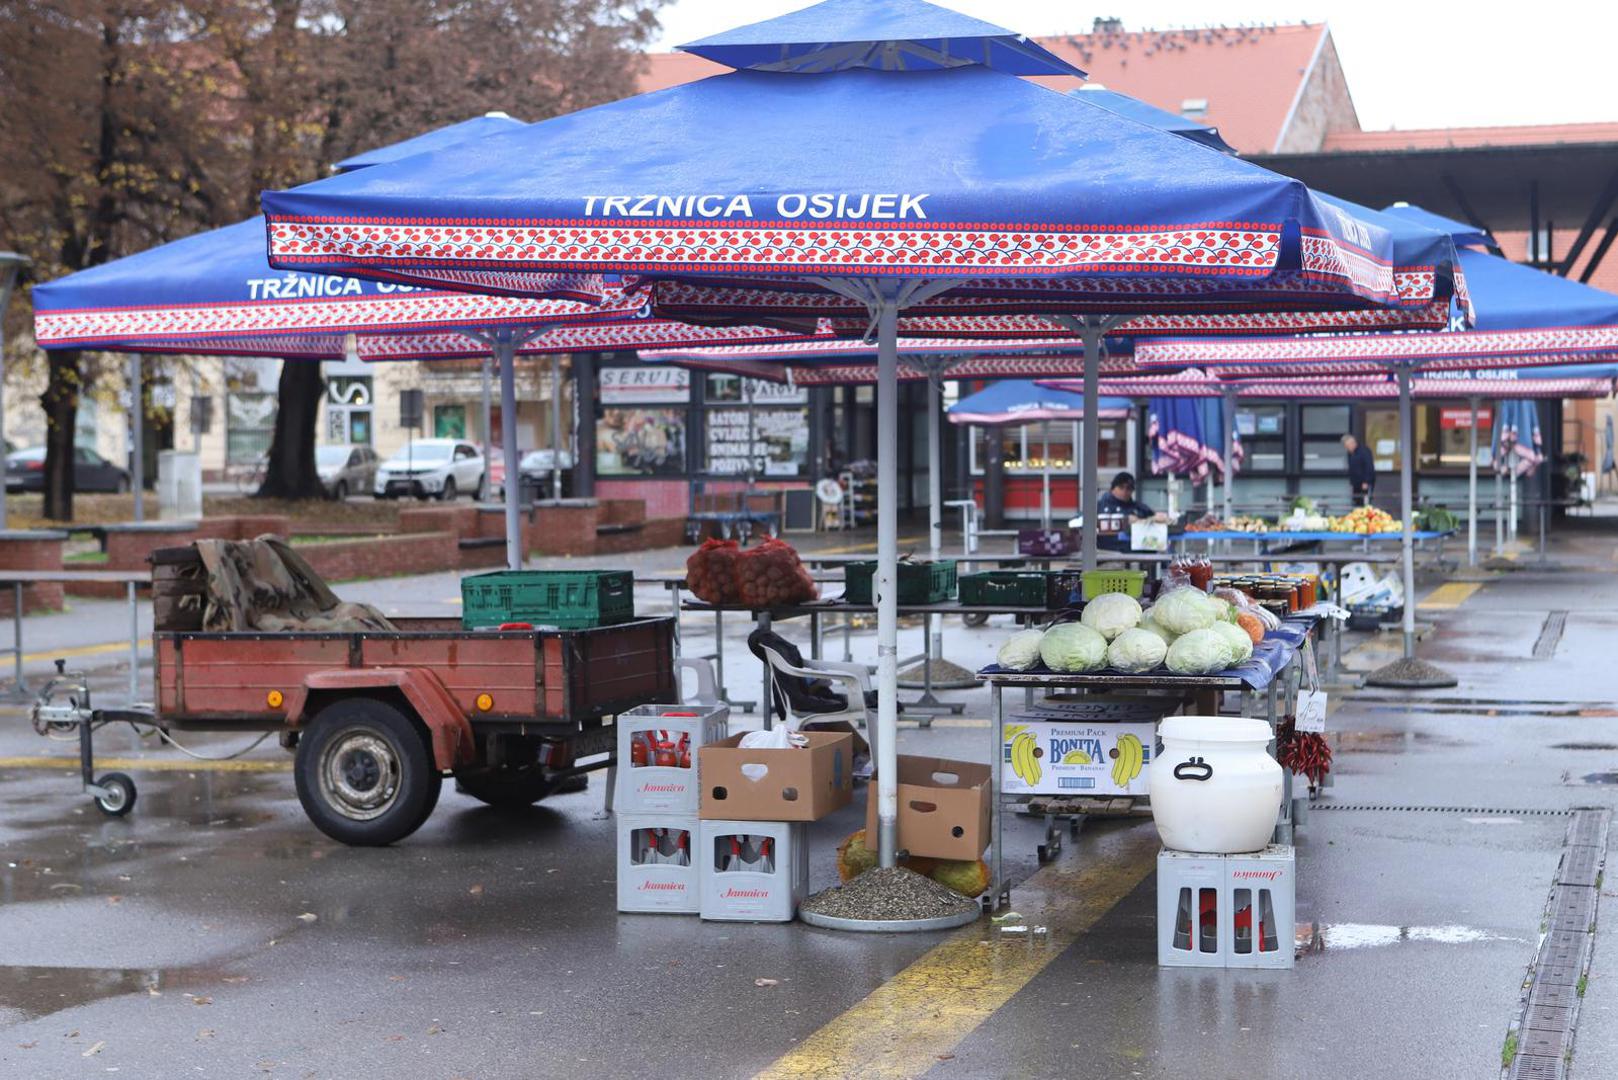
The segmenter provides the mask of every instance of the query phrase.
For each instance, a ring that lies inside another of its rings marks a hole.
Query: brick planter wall
[[[63,566],[63,544],[67,537],[65,532],[49,530],[0,530],[0,568],[22,570],[61,570]],[[29,584],[23,588],[22,605],[24,614],[60,610],[64,605],[64,590],[61,582]],[[14,588],[0,585],[0,617],[9,618],[14,614]]]
[[[332,582],[359,579],[437,572],[455,568],[460,564],[457,537],[453,532],[418,532],[374,540],[344,541],[303,546],[296,550],[322,578]]]

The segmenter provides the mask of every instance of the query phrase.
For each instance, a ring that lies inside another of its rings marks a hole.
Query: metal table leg
[[[1292,802],[1292,773],[1283,767],[1283,788],[1281,804],[1273,839],[1275,843],[1291,845],[1293,837],[1291,806]],[[1266,689],[1265,706],[1265,718],[1271,729],[1272,737],[1269,746],[1272,757],[1278,751],[1275,735],[1279,719],[1277,704],[1276,684],[1273,678]]]
[[[964,703],[945,703],[935,696],[932,689],[932,665],[935,655],[931,630],[933,617],[931,613],[923,613],[924,650],[921,659],[923,671],[923,693],[916,701],[904,703],[905,710],[922,714],[918,724],[923,728],[930,727],[932,715],[943,714],[960,715],[964,710]]]
[[[991,839],[990,888],[984,901],[985,910],[992,911],[1010,904],[1010,888],[1005,879],[1003,865],[1003,812],[1002,808],[1003,790],[1003,712],[1002,687],[995,682],[991,687]]]
[[[14,679],[12,687],[2,695],[7,699],[19,701],[28,700],[29,694],[23,674],[23,615],[24,591],[22,582],[12,582],[13,616],[13,641],[11,649],[13,657]]]
[[[811,658],[817,660],[822,659],[822,630],[821,617],[818,611],[810,614]]]

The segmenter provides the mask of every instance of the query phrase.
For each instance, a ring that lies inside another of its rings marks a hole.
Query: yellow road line
[[[1048,933],[1008,935],[982,921],[952,935],[844,1013],[836,1017],[758,1075],[766,1080],[859,1077],[905,1080],[925,1074],[1082,935],[1087,932],[1153,870],[1159,843],[1153,827],[1138,826],[1098,838],[1095,856],[1050,865],[1016,888],[1014,906],[1029,927],[1044,926]]]
[[[183,771],[242,772],[285,772],[291,770],[292,764],[290,760],[239,759],[226,761],[204,761],[187,758],[157,758],[99,757],[95,758],[97,769],[124,769],[134,771]],[[77,770],[79,763],[78,757],[58,756],[17,756],[13,757],[0,757],[0,769],[31,768]]]
[[[117,642],[64,648],[23,655],[23,659],[25,663],[53,660],[59,658],[65,659],[113,653],[128,653],[130,646],[127,639],[121,642]],[[137,643],[137,647],[142,651],[149,649],[151,642],[149,638],[142,638]]]
[[[1418,609],[1437,610],[1452,610],[1457,608],[1481,588],[1483,584],[1475,582],[1446,582],[1418,601]]]
[[[875,552],[875,541],[855,544],[829,547],[803,552],[802,556],[807,560],[811,559],[816,555],[860,554]],[[918,545],[927,542],[927,537],[923,536],[901,537],[896,543],[901,547],[908,545]]]

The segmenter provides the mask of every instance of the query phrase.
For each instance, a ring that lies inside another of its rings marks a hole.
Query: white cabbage
[[[1107,664],[1107,643],[1100,633],[1080,623],[1060,623],[1045,631],[1040,644],[1040,655],[1046,666],[1054,671],[1069,673],[1087,673],[1102,670]]]
[[[1109,667],[1128,673],[1141,673],[1150,671],[1162,664],[1168,651],[1168,645],[1161,636],[1145,629],[1133,628],[1122,632],[1109,646],[1107,656]]]
[[[1153,620],[1171,634],[1180,635],[1207,628],[1216,621],[1217,613],[1207,594],[1194,588],[1183,587],[1174,589],[1160,597],[1151,610]]]
[[[1142,610],[1139,602],[1132,597],[1121,593],[1104,593],[1087,602],[1082,610],[1081,623],[1095,630],[1110,642],[1126,630],[1136,627],[1142,618]]]
[[[1041,630],[1029,629],[1017,632],[1005,641],[1000,648],[997,657],[998,666],[1011,670],[1022,671],[1030,670],[1040,662],[1040,646],[1044,634]]]
[[[1137,629],[1151,633],[1161,638],[1165,646],[1170,645],[1177,635],[1172,634],[1159,625],[1152,617],[1151,611],[1146,611]]]
[[[1172,673],[1187,675],[1204,675],[1222,671],[1230,666],[1230,649],[1222,635],[1211,629],[1200,629],[1189,632],[1178,638],[1170,646],[1166,655],[1166,665]]]
[[[1210,628],[1213,632],[1218,634],[1226,641],[1231,653],[1229,667],[1243,663],[1251,657],[1253,650],[1251,637],[1240,626],[1225,622],[1217,622]]]

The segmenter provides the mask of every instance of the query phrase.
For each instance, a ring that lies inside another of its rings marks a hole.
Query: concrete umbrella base
[[[1427,689],[1450,688],[1458,685],[1457,677],[1440,668],[1414,657],[1405,657],[1385,665],[1364,676],[1363,685],[1370,687],[1409,689]]]
[[[911,666],[898,674],[898,686],[907,689],[928,689],[924,668],[930,666],[931,672],[930,690],[943,690],[970,689],[980,685],[972,672],[952,662],[942,659],[930,659]]]

